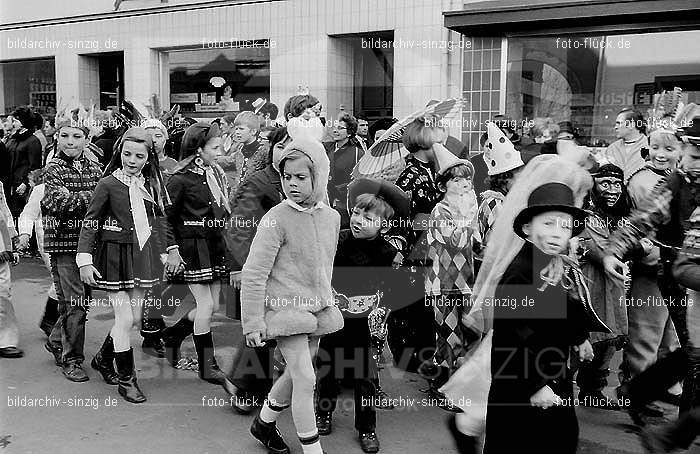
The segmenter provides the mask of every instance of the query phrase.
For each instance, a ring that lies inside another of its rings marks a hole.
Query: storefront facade
[[[684,102],[700,102],[700,3],[692,0],[642,0],[634,1],[586,0],[540,0],[525,2],[506,0],[466,2],[462,10],[445,13],[445,26],[463,34],[464,40],[474,42],[471,50],[465,50],[463,61],[463,94],[469,103],[463,114],[463,139],[473,153],[479,151],[479,136],[485,130],[484,121],[503,112],[524,132],[534,117],[551,117],[557,122],[571,122],[582,144],[603,147],[615,140],[613,127],[618,111],[630,106],[646,114],[652,103],[654,93],[679,87],[683,89]]]
[[[36,12],[37,0],[25,0],[27,12],[5,11],[0,26],[0,71],[11,73],[4,65],[34,65],[38,61],[54,67],[53,79],[40,90],[26,89],[27,95],[11,95],[12,76],[0,76],[0,115],[33,100],[28,92],[47,91],[41,102],[55,98],[57,103],[75,100],[105,108],[126,97],[147,104],[153,94],[158,94],[164,107],[180,103],[184,113],[194,117],[209,118],[246,109],[259,97],[275,102],[281,110],[286,99],[297,92],[300,86],[306,87],[323,102],[327,117],[333,117],[341,110],[366,113],[369,117],[402,116],[431,100],[461,95],[461,50],[457,50],[461,35],[444,27],[442,13],[461,8],[462,1],[445,0],[292,0],[288,1],[124,0],[115,12],[112,0],[66,2],[61,10]],[[439,44],[420,46],[424,42],[442,42],[456,39],[453,51],[441,50]]]

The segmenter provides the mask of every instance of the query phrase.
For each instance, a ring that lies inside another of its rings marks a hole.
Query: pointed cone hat
[[[484,146],[485,150],[482,156],[488,168],[488,175],[491,176],[515,169],[524,165],[519,151],[515,149],[513,144],[493,122],[488,122],[487,127],[488,139]]]

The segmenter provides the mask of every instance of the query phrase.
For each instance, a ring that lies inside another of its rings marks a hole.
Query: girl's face
[[[546,254],[553,255],[565,252],[572,234],[573,218],[570,214],[559,211],[549,211],[534,216],[529,223],[523,225],[522,229],[532,243],[539,249]]]
[[[86,145],[86,136],[82,129],[65,126],[61,128],[58,134],[57,148],[70,158],[76,158],[82,153]]]
[[[208,166],[215,162],[216,158],[221,155],[221,137],[213,137],[207,141],[204,147],[199,149],[199,154],[205,166]]]
[[[148,150],[146,144],[130,141],[125,141],[122,146],[121,158],[123,171],[130,176],[136,176],[140,174],[148,159]]]
[[[290,160],[286,160],[284,167],[282,178],[282,184],[284,192],[292,201],[302,206],[309,204],[309,200],[313,192],[313,185],[311,175],[311,161],[306,157]]]
[[[689,173],[696,178],[700,178],[700,147],[692,144],[688,144],[684,143],[682,146],[682,158],[680,163],[680,167],[685,171]]]
[[[651,164],[657,169],[664,170],[671,170],[676,167],[680,156],[680,152],[682,143],[670,134],[661,132],[653,132],[650,138],[650,145],[649,156]]]
[[[467,178],[463,177],[456,177],[447,181],[446,186],[446,196],[460,196],[468,193],[473,187],[472,183],[472,179]]]
[[[224,134],[232,135],[234,131],[234,127],[233,124],[226,122],[228,121],[222,120],[221,123],[221,129]]]
[[[166,141],[165,136],[160,128],[148,128],[147,130],[149,133],[153,142],[158,155],[160,155],[164,152],[164,148]]]

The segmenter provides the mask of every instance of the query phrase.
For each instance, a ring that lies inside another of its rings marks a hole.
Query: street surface
[[[91,381],[74,384],[65,379],[49,353],[44,350],[45,336],[37,327],[50,282],[49,274],[38,259],[24,259],[13,271],[13,302],[19,320],[25,357],[21,359],[0,359],[0,454],[87,453],[156,453],[265,454],[264,449],[247,433],[253,416],[239,416],[232,411],[228,397],[222,389],[198,379],[196,372],[173,370],[164,360],[145,355],[140,348],[141,338],[135,329],[132,334],[139,382],[149,401],[139,405],[127,403],[118,395],[116,386],[108,386],[88,364],[112,323],[111,309],[104,307],[93,308],[88,316],[85,365]],[[455,453],[446,425],[447,413],[425,401],[425,395],[418,390],[426,385],[420,377],[391,368],[382,370],[382,382],[386,392],[404,404],[392,411],[379,411],[377,432],[382,445],[381,452],[386,454]],[[626,413],[577,408],[581,431],[580,454],[629,454],[643,452]],[[322,438],[326,453],[361,453],[353,426],[352,393],[345,390],[335,414],[333,435]],[[219,364],[227,369],[240,334],[240,323],[217,314],[213,326],[213,330]],[[279,427],[295,454],[301,454],[301,448],[295,436],[290,411],[281,417]],[[183,344],[183,355],[196,356],[190,339]],[[615,394],[612,387],[606,391],[611,397]],[[508,436],[508,427],[503,427],[503,436]],[[611,385],[617,384],[611,373]],[[700,454],[700,448],[696,448],[693,454]],[[44,406],[29,406],[30,402]]]

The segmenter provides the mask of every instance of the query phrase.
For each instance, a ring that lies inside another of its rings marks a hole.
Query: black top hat
[[[573,216],[572,236],[577,236],[584,230],[587,213],[582,209],[575,206],[573,192],[568,186],[562,183],[548,183],[534,189],[528,199],[528,206],[517,215],[513,223],[513,227],[516,234],[523,238],[527,238],[521,227],[530,221],[536,215],[549,211],[561,211],[569,214]]]
[[[386,201],[393,209],[395,213],[395,217],[400,217],[404,218],[410,216],[410,198],[404,191],[394,184],[384,180],[364,178],[353,180],[348,187],[348,207],[353,207],[358,196],[362,194],[372,194]]]

